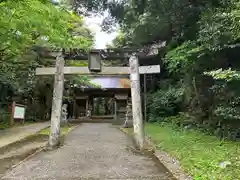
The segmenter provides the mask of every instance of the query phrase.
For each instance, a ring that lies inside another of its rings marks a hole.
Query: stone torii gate
[[[61,51],[50,53],[51,57],[56,57],[56,67],[52,68],[36,68],[36,75],[55,75],[53,96],[51,118],[51,127],[49,139],[49,144],[51,148],[59,144],[60,130],[61,110],[63,93],[64,83],[64,74],[98,75],[130,75],[131,83],[131,93],[133,118],[133,122],[134,132],[136,136],[135,138],[141,149],[144,143],[144,135],[143,122],[141,102],[140,89],[140,78],[139,74],[145,74],[160,73],[160,65],[150,66],[145,66],[139,67],[138,57],[141,55],[134,53],[128,53],[123,55],[115,52],[115,56],[112,55],[106,56],[111,60],[123,58],[129,58],[129,63],[130,67],[101,67],[101,60],[102,58],[99,50],[90,52],[87,56],[77,55],[75,50],[75,54],[67,53],[65,51]],[[77,60],[88,59],[88,67],[64,67],[65,59],[73,59]]]

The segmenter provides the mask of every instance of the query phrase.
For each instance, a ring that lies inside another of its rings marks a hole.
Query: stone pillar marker
[[[67,111],[67,107],[68,105],[67,104],[63,104],[62,108],[61,117],[60,126],[63,126],[67,124],[68,123],[67,118],[68,112]]]
[[[146,123],[147,119],[147,88],[146,83],[147,77],[146,79],[146,74],[144,74],[144,123]]]
[[[73,114],[72,119],[76,119],[76,105],[77,107],[76,100],[76,96],[74,94],[73,107]]]
[[[118,111],[117,113],[118,109],[118,103],[116,98],[115,96],[114,103],[114,118],[116,122],[118,119],[118,114],[117,116]]]
[[[52,105],[51,120],[51,124],[49,140],[49,146],[52,148],[56,146],[60,143],[60,125],[62,113],[62,100],[63,96],[64,80],[64,59],[62,53],[61,53],[57,55],[56,60],[56,69],[54,83],[53,98]]]
[[[130,101],[127,102],[125,117],[125,121],[123,127],[126,128],[132,128],[133,126],[132,111],[132,106]]]
[[[89,108],[89,95],[86,100],[86,107],[85,116],[87,116]]]
[[[129,60],[130,70],[131,88],[132,110],[133,118],[133,124],[135,137],[136,141],[140,148],[141,149],[143,148],[144,144],[144,134],[143,119],[141,101],[140,82],[139,68],[138,61],[138,57],[134,54],[132,56],[131,55]]]

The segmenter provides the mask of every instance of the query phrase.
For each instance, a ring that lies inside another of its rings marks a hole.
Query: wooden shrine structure
[[[114,101],[112,101],[113,105],[113,111],[111,115],[107,118],[113,119],[112,123],[123,124],[124,122],[124,116],[126,112],[126,109],[127,101],[131,96],[131,92],[130,88],[110,88],[106,89],[94,88],[88,88],[84,89],[84,91],[79,88],[75,88],[74,91],[73,115],[73,119],[82,119],[87,117],[87,111],[90,109],[94,109],[94,103],[93,99],[97,97],[105,97],[110,98]],[[94,116],[94,114],[91,115]]]

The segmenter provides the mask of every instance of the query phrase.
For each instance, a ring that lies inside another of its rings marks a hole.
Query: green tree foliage
[[[103,25],[104,29],[111,29],[114,23],[119,23],[124,32],[132,41],[135,45],[141,43],[139,44],[151,43],[154,41],[164,40],[169,41],[174,38],[181,39],[195,39],[197,34],[198,26],[198,20],[200,19],[201,13],[203,10],[213,7],[225,7],[229,4],[223,3],[219,0],[202,1],[198,0],[194,1],[184,0],[163,0],[157,1],[153,0],[145,1],[141,0],[119,1],[93,0],[72,0],[73,4],[75,8],[80,6],[85,7],[89,10],[100,12],[107,10],[110,12],[110,17],[107,17]]]
[[[31,65],[35,67],[39,64],[49,62],[49,61],[37,59],[37,55],[30,51],[30,48],[34,45],[41,45],[53,47],[74,47],[89,48],[92,44],[92,39],[90,33],[86,28],[82,28],[83,23],[81,18],[63,9],[55,7],[47,1],[42,1],[36,0],[32,1],[28,0],[20,1],[9,1],[11,0],[1,2],[0,7],[1,15],[0,19],[1,25],[0,36],[1,46],[0,44],[1,60],[1,68],[2,82],[19,82],[18,79],[13,79],[20,75],[18,73],[27,73]]]
[[[6,59],[9,57],[18,55],[24,53],[28,48],[37,43],[42,44],[50,44],[54,46],[68,47],[76,44],[73,43],[81,43],[81,45],[87,44],[87,39],[82,36],[82,42],[74,40],[69,32],[73,27],[75,22],[80,23],[81,19],[73,14],[68,12],[63,9],[57,8],[47,1],[46,2],[37,0],[31,1],[26,0],[22,1],[5,1],[0,4],[1,15],[0,19],[1,23],[1,42],[3,42],[1,45],[2,59]]]
[[[93,37],[90,31],[83,25],[83,18],[68,10],[64,5],[53,3],[47,0],[5,0],[0,2],[0,10],[1,14],[0,19],[0,69],[0,82],[1,102],[11,101],[13,96],[22,97],[19,99],[29,99],[30,103],[33,103],[33,98],[37,98],[38,103],[44,105],[43,107],[39,108],[39,114],[44,115],[40,109],[49,111],[51,104],[51,96],[53,80],[53,77],[35,77],[35,68],[41,66],[50,66],[55,65],[55,60],[41,58],[38,53],[35,52],[33,47],[42,46],[52,49],[59,48],[82,48],[87,50],[93,46]],[[67,77],[68,80],[84,84],[89,82],[85,78],[79,77],[77,78]]]
[[[160,117],[164,118],[164,117],[177,115],[178,113],[181,109],[181,103],[183,99],[183,97],[184,89],[180,87],[179,88],[170,86],[166,87],[163,87],[159,90],[156,92],[151,94],[148,98],[148,106],[150,118],[150,121],[156,121]],[[162,97],[160,98],[155,98],[157,97]]]
[[[109,44],[108,43],[108,48],[112,48],[110,47],[117,48],[127,48],[129,44],[127,43],[130,43],[122,32],[120,32],[114,40]]]
[[[214,79],[219,80],[224,80],[228,82],[235,80],[240,80],[240,76],[239,72],[231,70],[231,68],[230,68],[226,70],[224,70],[220,69],[208,72],[204,72],[205,75],[208,75],[213,77]]]
[[[105,10],[110,11],[110,17],[106,18],[103,24],[103,29],[110,31],[115,22],[120,25],[121,33],[111,44],[116,47],[137,47],[158,42],[166,41],[166,46],[158,57],[164,57],[158,60],[163,64],[162,76],[160,80],[160,84],[167,79],[169,84],[168,88],[159,87],[159,91],[151,95],[151,110],[154,106],[158,110],[151,113],[157,116],[164,116],[173,114],[168,107],[182,107],[180,108],[175,108],[196,117],[194,120],[198,127],[202,127],[209,132],[215,133],[225,137],[236,138],[239,133],[236,129],[240,126],[240,123],[238,119],[240,110],[238,100],[240,96],[239,92],[239,73],[240,65],[239,61],[240,23],[240,4],[238,0],[232,0],[228,1],[222,0],[198,0],[194,1],[188,0],[161,0],[157,1],[153,0],[146,1],[140,0],[121,1],[91,0],[74,0],[73,7],[79,7],[80,4],[87,9],[96,12],[101,13]],[[180,90],[184,93],[179,96],[183,100],[175,102],[178,98],[174,96]]]
[[[207,48],[212,51],[218,51],[225,48],[234,48],[239,41],[240,35],[240,30],[239,32],[240,26],[239,22],[240,16],[240,3],[239,1],[233,2],[235,1],[230,1],[226,7],[222,8],[217,8],[217,9],[213,11],[207,11],[203,13],[199,22],[200,27],[199,34],[198,42],[199,42]]]

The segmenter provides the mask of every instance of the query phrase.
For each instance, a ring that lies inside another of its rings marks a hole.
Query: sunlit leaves
[[[150,110],[150,113],[155,115],[159,117],[163,117],[171,115],[174,115],[179,107],[178,105],[182,102],[183,98],[184,90],[183,88],[178,88],[170,86],[164,89],[160,89],[156,92],[150,95],[152,96],[148,97],[148,106]]]
[[[72,47],[88,49],[93,45],[93,39],[90,31],[85,27],[84,27],[82,18],[60,6],[54,6],[49,0],[23,0],[19,1],[15,0],[7,0],[0,3],[0,10],[1,14],[0,19],[0,59],[1,63],[0,68],[0,82],[6,84],[16,92],[31,86],[26,83],[28,78],[34,78],[30,71],[34,72],[34,68],[41,64],[47,65],[50,61],[43,59],[40,60],[36,53],[34,53],[30,50],[33,45],[62,48],[70,48]]]
[[[231,4],[232,3],[230,3],[228,8],[220,9],[215,10],[217,11],[206,11],[206,12],[202,14],[202,18],[199,22],[200,26],[199,36],[199,40],[198,41],[203,44],[209,49],[215,51],[217,51],[227,47],[235,47],[233,46],[240,38],[240,13],[239,2]]]
[[[9,53],[18,54],[23,51],[27,48],[36,43],[47,44],[55,46],[66,47],[77,46],[82,45],[86,47],[90,45],[89,44],[87,36],[78,37],[78,39],[73,39],[70,33],[69,34],[69,29],[77,24],[82,25],[81,18],[70,13],[63,9],[55,7],[50,2],[43,3],[38,0],[34,0],[10,1],[5,1],[4,6],[0,6],[1,15],[0,20],[1,24],[0,35],[0,39],[1,43],[0,48],[1,49],[7,48],[9,52],[5,53],[7,54]]]
[[[219,80],[231,81],[234,80],[240,80],[240,72],[235,71],[230,68],[226,70],[224,70],[221,68],[222,69],[215,70],[208,72],[204,72],[205,75],[208,75],[213,77],[214,79]]]
[[[178,72],[185,71],[187,70],[190,65],[190,67],[194,64],[198,57],[199,56],[201,55],[202,47],[196,45],[196,43],[189,41],[187,41],[181,45],[169,51],[168,52],[165,57],[164,61],[167,65],[169,72]]]
[[[225,120],[240,120],[240,114],[237,108],[235,107],[228,107],[221,106],[217,107],[214,111],[214,114],[219,118],[221,118]]]

